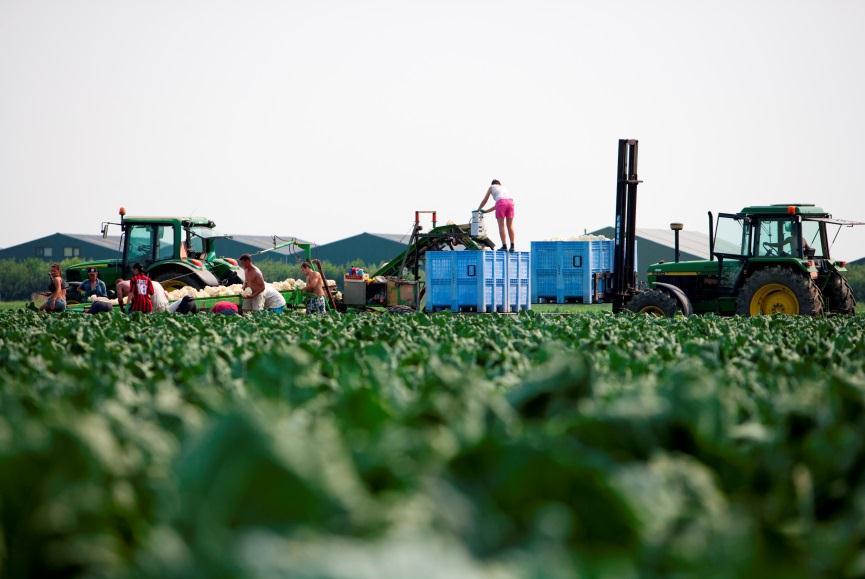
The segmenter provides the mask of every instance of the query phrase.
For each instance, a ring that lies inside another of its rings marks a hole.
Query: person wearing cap
[[[87,269],[88,278],[79,285],[79,292],[87,299],[92,296],[103,297],[107,297],[107,291],[106,284],[98,278],[98,271],[94,266]]]

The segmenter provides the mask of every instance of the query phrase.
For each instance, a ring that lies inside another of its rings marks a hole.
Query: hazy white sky
[[[667,228],[669,221],[683,221],[688,229],[707,231],[706,211],[735,211],[748,204],[797,201],[819,203],[839,217],[865,219],[862,164],[865,157],[865,1],[631,1],[577,2],[245,1],[0,0],[0,247],[57,231],[92,233],[123,204],[130,214],[193,214],[211,217],[222,232],[291,234],[322,243],[362,231],[407,233],[416,209],[437,209],[441,219],[466,222],[491,178],[498,178],[515,193],[518,246],[527,250],[529,240],[566,236],[612,224],[617,138],[640,139],[638,226]],[[865,228],[842,232],[833,254],[843,259],[865,256]]]

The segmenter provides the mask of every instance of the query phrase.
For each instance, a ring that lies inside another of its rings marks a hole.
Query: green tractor
[[[827,225],[852,226],[862,223],[835,219],[821,208],[806,203],[746,207],[736,214],[720,213],[714,223],[710,212],[710,260],[679,261],[677,252],[675,261],[670,263],[659,262],[648,267],[647,277],[649,289],[635,293],[624,307],[630,311],[670,316],[678,312],[752,316],[769,314],[820,315],[825,313],[854,314],[856,302],[845,276],[846,262],[831,259]]]
[[[216,256],[214,240],[222,236],[214,231],[214,222],[204,218],[182,217],[125,217],[125,210],[120,208],[120,224],[103,223],[102,232],[106,238],[109,224],[121,226],[120,258],[79,263],[68,268],[65,273],[67,281],[70,285],[69,296],[70,303],[81,300],[76,286],[87,277],[87,269],[93,267],[99,269],[99,276],[111,289],[118,278],[129,278],[133,264],[140,263],[151,278],[160,282],[167,291],[189,286],[199,289],[209,286],[228,285],[243,282],[243,272],[234,259]]]
[[[638,140],[622,139],[619,143],[613,264],[607,285],[614,312],[629,311],[670,317],[677,314],[712,313],[723,315],[753,315],[779,314],[817,316],[825,313],[854,314],[856,305],[853,293],[845,277],[846,262],[831,260],[828,226],[838,226],[833,242],[841,228],[865,223],[835,219],[823,209],[807,204],[790,204],[747,207],[735,214],[720,213],[715,221],[709,212],[709,260],[679,261],[678,241],[681,224],[671,224],[676,236],[675,262],[650,265],[647,272],[648,288],[638,288],[635,271],[637,186],[642,182],[637,175]]]

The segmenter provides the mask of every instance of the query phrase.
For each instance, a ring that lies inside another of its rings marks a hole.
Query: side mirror
[[[107,223],[103,223],[102,227],[102,231],[101,231],[103,239],[107,239],[108,235],[108,225]]]

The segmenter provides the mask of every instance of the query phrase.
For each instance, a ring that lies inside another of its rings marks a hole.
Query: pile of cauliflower
[[[185,287],[173,290],[167,293],[169,301],[174,301],[179,300],[187,296],[194,298],[202,298],[225,297],[229,296],[240,295],[242,291],[242,284],[234,284],[230,286],[209,286],[198,290],[190,286]]]
[[[235,284],[228,286],[211,286],[198,290],[188,286],[168,292],[169,301],[173,301],[181,299],[187,295],[194,298],[204,298],[225,297],[243,295],[242,284]],[[276,290],[281,292],[299,289],[303,289],[306,284],[304,280],[290,278],[283,281],[278,281],[271,284]]]
[[[274,282],[271,284],[276,290],[281,292],[285,291],[300,290],[304,289],[306,285],[306,281],[301,279],[293,279],[289,278],[285,280],[280,282]]]

